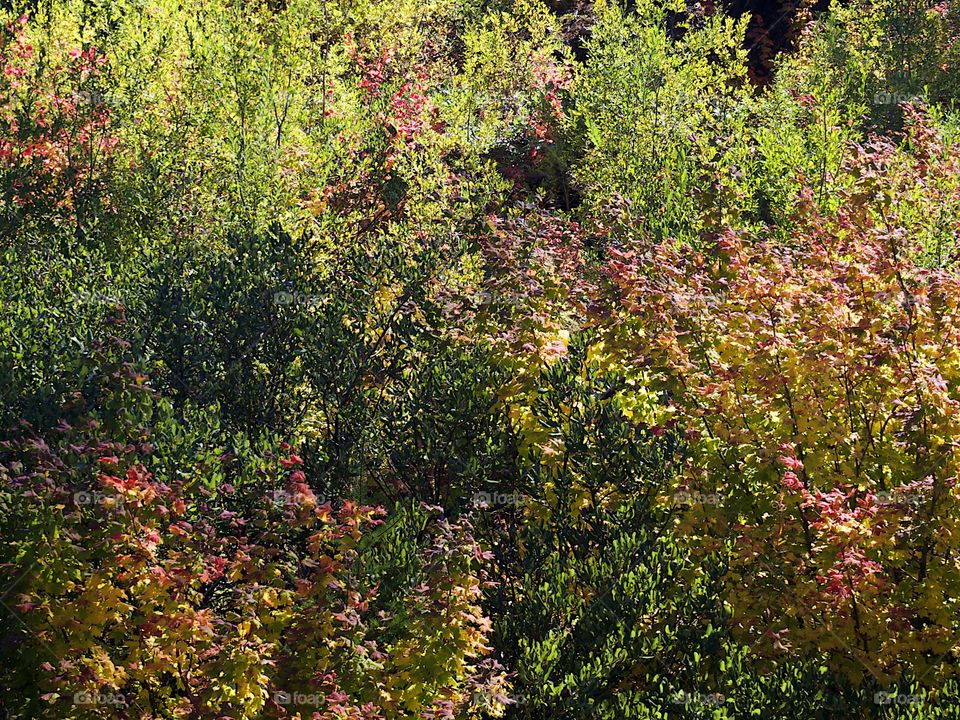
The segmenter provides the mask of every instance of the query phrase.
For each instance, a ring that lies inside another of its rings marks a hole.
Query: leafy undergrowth
[[[0,716],[13,718],[166,720],[587,718],[954,718],[960,645],[960,266],[960,118],[957,114],[960,16],[956,3],[863,1],[785,14],[790,53],[772,57],[757,26],[710,3],[388,0],[13,2],[0,12]]]

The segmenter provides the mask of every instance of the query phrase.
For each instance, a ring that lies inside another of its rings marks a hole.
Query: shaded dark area
[[[727,13],[737,18],[747,15],[751,17],[745,40],[749,53],[751,78],[758,84],[766,84],[772,79],[773,63],[778,53],[794,49],[805,24],[825,12],[830,6],[829,0],[815,0],[811,2],[804,0],[731,0],[722,4]]]
[[[829,10],[830,0],[730,0],[718,3],[714,0],[696,0],[688,6],[693,15],[711,15],[721,8],[736,19],[747,15],[751,17],[745,40],[749,53],[751,78],[758,84],[767,84],[772,78],[772,70],[776,55],[781,52],[793,50],[805,24]],[[586,43],[589,38],[593,4],[582,0],[548,0],[547,4],[564,22],[563,32],[576,60],[584,63],[588,57]],[[633,5],[632,1],[628,0],[627,7]]]
[[[795,50],[806,25],[826,12],[830,5],[829,0],[735,0],[719,3],[712,0],[693,0],[688,6],[688,16],[693,19],[711,16],[721,10],[736,18],[750,17],[744,42],[749,54],[749,77],[758,86],[764,86],[772,82],[777,55]],[[553,145],[540,149],[541,153],[536,162],[532,162],[530,138],[518,137],[498,148],[492,155],[503,175],[515,182],[518,197],[530,192],[541,193],[547,205],[569,211],[580,205],[581,198],[570,176],[570,163],[564,160],[564,153],[574,150]],[[547,0],[547,4],[561,22],[561,33],[577,62],[586,63],[589,59],[588,46],[593,24],[593,3],[588,0]],[[683,32],[679,16],[670,15],[666,32],[678,38]],[[635,5],[634,0],[626,0],[627,8]]]

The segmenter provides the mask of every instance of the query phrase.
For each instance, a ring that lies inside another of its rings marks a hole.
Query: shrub
[[[957,272],[952,268],[926,268],[916,259],[925,252],[922,234],[911,235],[898,198],[904,190],[891,146],[861,151],[846,170],[858,180],[836,216],[821,216],[810,199],[799,210],[805,225],[787,244],[724,232],[709,252],[641,240],[612,251],[608,272],[621,309],[605,331],[606,348],[635,373],[642,371],[665,400],[659,421],[682,426],[694,442],[694,460],[683,480],[692,490],[721,497],[719,507],[693,506],[682,529],[694,543],[716,551],[728,545],[732,560],[727,590],[738,635],[775,657],[827,650],[832,668],[858,681],[867,671],[881,684],[911,668],[932,683],[942,660],[949,666],[956,628],[950,605],[958,581],[950,549],[957,520],[955,432]],[[938,161],[931,157],[915,171],[935,175]]]
[[[103,98],[99,78],[105,58],[94,48],[74,48],[64,57],[42,53],[32,44],[27,29],[27,16],[23,15],[0,28],[0,194],[3,203],[0,233],[13,237],[20,235],[28,227],[39,226],[48,230],[64,225],[86,230],[112,211],[106,188],[105,177],[117,139],[111,133],[110,115]]]
[[[303,460],[286,444],[260,458],[223,454],[218,463],[234,465],[232,482],[216,482],[215,467],[180,456],[175,472],[154,473],[170,464],[155,461],[175,448],[153,432],[170,408],[154,397],[145,378],[106,346],[103,395],[93,416],[62,423],[54,435],[40,438],[27,425],[3,444],[2,561],[13,578],[11,615],[5,616],[4,706],[24,716],[65,718],[165,716],[222,717],[290,717],[301,711],[322,718],[454,717],[470,711],[478,697],[495,711],[504,678],[493,663],[484,661],[488,623],[479,608],[482,554],[467,525],[437,518],[437,510],[414,505],[391,513],[348,500],[318,498],[300,467]]]

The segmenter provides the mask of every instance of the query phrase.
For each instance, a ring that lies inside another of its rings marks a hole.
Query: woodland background
[[[0,19],[0,713],[9,718],[255,719],[630,718],[957,718],[960,551],[960,143],[960,9],[954,0],[864,0],[784,7],[661,0],[574,2],[567,0],[6,0]]]

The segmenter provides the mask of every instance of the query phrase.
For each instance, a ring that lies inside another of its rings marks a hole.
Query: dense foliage
[[[853,0],[829,6],[779,3],[779,17],[743,15],[741,5],[675,1],[411,0],[9,0],[0,20],[0,717],[65,719],[353,719],[954,718],[960,698],[960,61],[960,9],[954,1]]]

